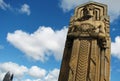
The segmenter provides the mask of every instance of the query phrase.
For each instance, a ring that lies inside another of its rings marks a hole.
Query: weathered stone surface
[[[103,4],[94,2],[89,2],[87,3],[76,7],[75,11],[74,16],[72,16],[70,21],[69,28],[66,41],[63,57],[60,73],[58,81],[109,81],[110,75],[110,37],[109,33],[110,29],[109,28],[109,17],[107,14],[107,6]]]

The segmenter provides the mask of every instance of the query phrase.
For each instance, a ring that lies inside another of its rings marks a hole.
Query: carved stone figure
[[[60,73],[60,75],[58,81],[109,81],[110,69],[110,45],[109,26],[109,18],[107,15],[107,7],[106,5],[94,2],[90,2],[83,5],[79,6],[75,9],[75,13],[73,17],[71,18],[68,32],[63,57]]]
[[[9,72],[7,72],[3,80],[4,81],[12,81],[13,77],[13,76],[14,75]]]

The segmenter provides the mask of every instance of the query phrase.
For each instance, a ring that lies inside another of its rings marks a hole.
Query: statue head
[[[94,7],[91,5],[85,5],[83,9],[83,16],[88,17],[93,17],[94,13],[93,15]]]

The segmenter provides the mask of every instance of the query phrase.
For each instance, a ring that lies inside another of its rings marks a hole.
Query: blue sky
[[[71,16],[73,15],[74,11],[73,9],[78,5],[86,2],[89,0],[34,0],[36,1],[30,0],[0,0],[0,58],[1,56],[0,63],[0,80],[2,80],[6,72],[9,71],[15,74],[14,81],[57,81],[62,57],[64,46],[66,36],[69,22]],[[120,45],[120,27],[119,29],[120,21],[120,9],[118,9],[120,1],[118,0],[114,1],[114,0],[109,1],[99,0],[95,0],[93,1],[101,2],[108,5],[108,12],[110,16],[111,20],[110,27],[110,33],[112,40],[111,49],[112,47],[111,54],[111,81],[119,81],[120,79],[120,49],[119,51]]]

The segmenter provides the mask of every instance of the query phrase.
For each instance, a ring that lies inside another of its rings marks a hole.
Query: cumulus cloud
[[[10,9],[11,7],[9,3],[8,5],[5,1],[4,3],[4,0],[0,0],[0,8],[4,10]]]
[[[23,76],[26,71],[27,73],[28,68],[27,70],[27,67],[23,66],[24,65],[21,66],[15,63],[9,62],[5,62],[7,63],[0,63],[0,71],[4,72],[8,72],[9,71],[15,74],[16,77],[22,77]]]
[[[38,67],[36,66],[32,66],[29,70],[29,75],[36,78],[41,78],[45,76],[46,74],[46,70]]]
[[[0,81],[4,80],[3,79],[3,78],[8,71],[12,72],[14,75],[14,81],[57,81],[59,73],[59,69],[55,68],[53,70],[49,71],[46,70],[37,66],[32,66],[29,68],[25,66],[21,65],[11,62],[6,62],[4,63],[0,63]],[[29,79],[25,78],[28,77],[29,77]]]
[[[40,79],[32,79],[34,80],[30,79],[27,79],[22,81],[44,81]]]
[[[13,33],[8,33],[7,38],[8,41],[14,46],[20,50],[26,55],[31,58],[35,60],[38,60],[43,62],[47,60],[51,54],[52,55],[54,56],[56,60],[61,60],[64,47],[64,45],[66,37],[67,32],[67,28],[64,27],[63,29],[59,30],[54,30],[50,27],[41,26],[38,30],[30,34],[25,32],[21,30],[17,30]]]
[[[48,75],[45,77],[45,81],[58,81],[59,69],[57,69],[55,68],[54,70],[50,71]]]
[[[115,42],[112,42],[111,45],[111,51],[112,55],[120,59],[120,48],[119,50],[120,46],[120,36],[118,36],[115,38]]]
[[[109,5],[108,6],[109,14],[111,18],[111,22],[112,21],[117,18],[120,14],[120,9],[117,7],[120,7],[119,2],[120,4],[120,0],[109,0],[111,1],[107,0],[92,0],[98,2],[105,4]],[[89,1],[90,0],[60,0],[60,6],[63,10],[65,12],[69,11],[79,5],[85,3]]]
[[[24,13],[28,15],[30,15],[31,14],[30,7],[28,4],[23,4],[21,7],[20,11],[19,9],[20,13]]]
[[[54,69],[50,71],[49,71],[47,75],[40,79],[41,78],[37,79],[27,79],[22,81],[58,81],[59,69],[56,68]]]

